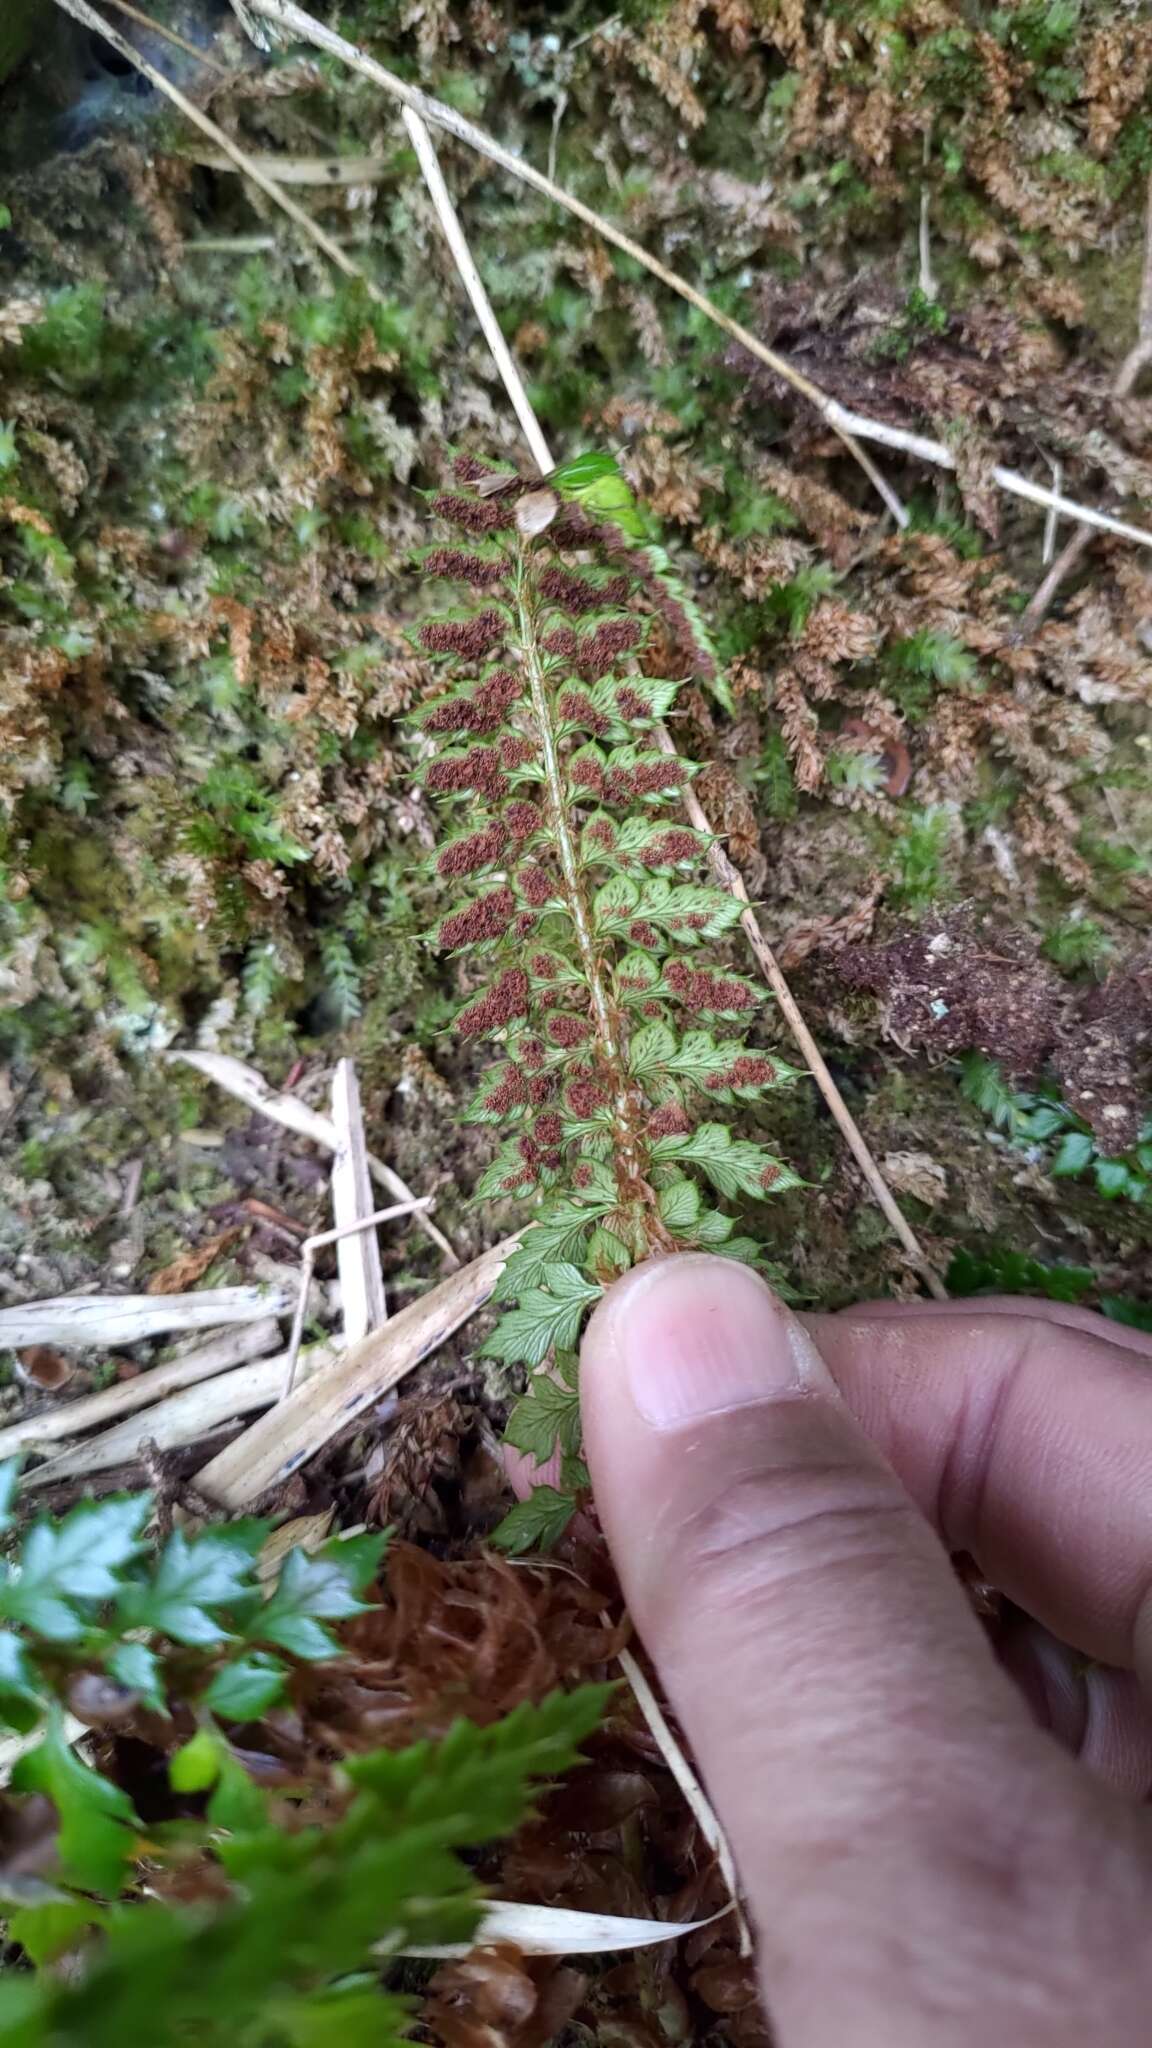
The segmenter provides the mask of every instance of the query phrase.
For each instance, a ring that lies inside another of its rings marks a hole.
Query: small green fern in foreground
[[[322,1784],[266,1795],[252,1782],[223,1724],[257,1720],[282,1694],[294,1661],[332,1660],[337,1684],[340,1647],[323,1624],[363,1612],[385,1539],[372,1535],[288,1555],[274,1586],[260,1585],[254,1568],[268,1525],[251,1521],[169,1539],[157,1556],[146,1549],[147,1495],[82,1503],[61,1520],[38,1519],[0,1579],[4,1719],[38,1738],[13,1768],[13,1823],[26,1855],[0,1870],[9,1937],[29,1967],[10,1966],[0,1980],[0,2048],[122,2048],[125,2041],[224,2048],[389,2048],[409,2023],[407,2004],[377,1981],[384,1959],[410,1947],[469,1939],[483,1899],[459,1853],[515,1828],[528,1811],[532,1785],[568,1768],[600,1717],[610,1689],[598,1686],[522,1708],[489,1729],[458,1722],[441,1742],[344,1759]],[[134,1729],[167,1760],[174,1819],[144,1824],[125,1789],[93,1768],[69,1741],[63,1705],[98,1725]],[[4,1516],[9,1523],[17,1471],[0,1469]],[[166,1877],[189,1904],[165,1902]],[[29,1830],[41,1838],[35,1858],[26,1856]]]

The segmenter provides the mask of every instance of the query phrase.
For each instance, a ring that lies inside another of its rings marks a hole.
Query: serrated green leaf
[[[1143,1192],[1144,1184],[1140,1176],[1134,1174],[1123,1160],[1097,1158],[1093,1165],[1093,1177],[1098,1193],[1111,1200],[1124,1195],[1138,1200]]]
[[[228,1720],[243,1721],[256,1719],[281,1697],[289,1669],[281,1660],[266,1652],[253,1651],[234,1658],[218,1669],[203,1697],[204,1706]]]
[[[588,1242],[585,1264],[589,1271],[598,1273],[607,1268],[616,1273],[622,1273],[628,1270],[633,1263],[633,1255],[618,1235],[603,1225],[597,1225],[593,1230]]]
[[[520,1296],[517,1308],[507,1311],[481,1348],[480,1355],[494,1357],[506,1363],[522,1362],[534,1367],[540,1364],[555,1344],[569,1350],[574,1346],[585,1311],[602,1294],[600,1286],[586,1279],[577,1267],[560,1261],[544,1264],[542,1271],[543,1286],[526,1289]]]
[[[106,1667],[111,1677],[130,1690],[138,1693],[146,1705],[159,1713],[167,1710],[163,1679],[163,1667],[155,1652],[140,1642],[125,1642],[116,1646],[107,1659]]]
[[[76,1605],[106,1598],[119,1591],[121,1571],[141,1549],[140,1532],[150,1510],[149,1496],[113,1496],[100,1502],[81,1502],[59,1523],[41,1517],[28,1533],[17,1566],[0,1589],[0,1613],[51,1640],[74,1640],[84,1633],[85,1620]]]
[[[559,1445],[563,1452],[576,1454],[581,1440],[579,1398],[572,1389],[560,1383],[545,1369],[535,1373],[525,1394],[512,1410],[505,1432],[506,1441],[535,1460],[538,1466],[545,1464]]]
[[[1055,1177],[1074,1176],[1085,1170],[1093,1158],[1095,1149],[1094,1141],[1090,1133],[1078,1131],[1069,1131],[1060,1143],[1049,1170]]]
[[[652,1022],[640,1028],[632,1034],[628,1047],[628,1063],[630,1071],[639,1079],[648,1079],[660,1075],[674,1058],[677,1050],[677,1038],[670,1026],[663,1022]]]
[[[252,1557],[246,1541],[233,1539],[225,1527],[189,1540],[178,1530],[168,1540],[151,1580],[122,1589],[117,1606],[125,1627],[149,1627],[181,1643],[203,1648],[227,1640],[229,1633],[211,1609],[228,1609],[252,1595],[255,1585]]]
[[[696,1225],[701,1213],[702,1199],[697,1184],[686,1177],[679,1177],[663,1187],[658,1193],[658,1208],[663,1221],[672,1231],[689,1231]]]
[[[311,1557],[299,1549],[288,1555],[272,1596],[250,1622],[248,1632],[252,1640],[273,1644],[307,1661],[318,1661],[333,1654],[336,1647],[331,1635],[319,1625],[322,1620],[344,1619],[369,1610],[369,1604],[359,1599],[356,1587],[362,1578],[363,1553],[340,1558],[338,1545],[330,1544]]]
[[[730,1198],[742,1193],[763,1197],[803,1185],[800,1177],[763,1148],[749,1140],[733,1139],[729,1127],[707,1122],[690,1133],[661,1137],[653,1144],[653,1157],[660,1160],[674,1160],[699,1165],[722,1196]]]
[[[507,1262],[493,1292],[493,1300],[514,1302],[526,1288],[540,1283],[546,1265],[558,1259],[581,1263],[590,1225],[588,1213],[565,1201],[533,1224]]]
[[[22,1459],[18,1457],[0,1463],[0,1534],[13,1525],[14,1516],[12,1511],[17,1494],[19,1478],[22,1466]]]
[[[527,1500],[517,1504],[492,1533],[490,1540],[494,1546],[509,1555],[521,1555],[534,1550],[549,1551],[561,1539],[576,1509],[576,1501],[572,1496],[547,1486],[537,1486]]]
[[[182,1794],[193,1794],[208,1790],[217,1781],[220,1765],[220,1744],[210,1729],[202,1727],[170,1757],[168,1768],[169,1781],[173,1791]]]
[[[25,1734],[36,1727],[43,1713],[44,1702],[40,1694],[38,1677],[28,1658],[26,1647],[21,1639],[8,1630],[0,1628],[0,1723]]]
[[[65,1739],[59,1710],[52,1713],[40,1743],[18,1760],[12,1771],[12,1786],[19,1791],[44,1793],[51,1801],[58,1816],[57,1854],[62,1878],[80,1888],[113,1896],[120,1888],[123,1873],[134,1851],[139,1822],[130,1800],[123,1790],[80,1761]]]
[[[513,1196],[527,1196],[535,1186],[535,1175],[525,1164],[515,1139],[508,1139],[500,1147],[495,1157],[476,1185],[475,1196],[476,1200]]]

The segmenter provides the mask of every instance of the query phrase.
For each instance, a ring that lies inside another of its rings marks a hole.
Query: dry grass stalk
[[[370,1223],[374,1211],[359,1090],[353,1061],[342,1058],[335,1067],[332,1085],[332,1118],[338,1140],[332,1163],[331,1185],[344,1344],[351,1345],[388,1319],[378,1239]],[[402,1208],[391,1213],[413,1213]]]
[[[168,42],[222,77],[230,77],[229,69],[199,46],[147,13],[130,4],[128,0],[107,0],[115,9],[160,38]]]
[[[230,1055],[210,1052],[176,1051],[162,1056],[188,1063],[249,1108],[331,1152],[336,1147],[337,1135],[331,1119],[311,1109],[292,1094],[274,1090],[256,1070]],[[400,1201],[417,1202],[412,1190],[385,1162],[369,1152],[368,1167],[373,1180]],[[460,1264],[456,1252],[425,1209],[413,1209],[419,1227],[437,1245],[452,1268]]]
[[[717,880],[744,905],[740,922],[752,950],[780,1006],[781,1012],[872,1194],[906,1254],[910,1264],[936,1300],[951,1298],[887,1185],[880,1168],[840,1092],[792,994],[791,989],[760,926],[741,875],[713,835],[707,854]],[[711,827],[690,783],[681,796],[690,822],[700,831],[711,832]],[[675,752],[674,742],[662,727],[658,739],[667,752]]]
[[[298,1387],[275,1409],[207,1464],[196,1476],[197,1489],[235,1513],[292,1477],[339,1432],[449,1338],[488,1300],[507,1259],[519,1241],[518,1234],[501,1242],[394,1316],[382,1329],[371,1333],[311,1382]]]
[[[174,1359],[86,1397],[64,1402],[0,1431],[0,1458],[8,1458],[31,1447],[38,1448],[63,1438],[71,1438],[150,1406],[170,1395],[269,1353],[281,1340],[277,1319],[269,1317],[215,1337],[186,1350]]]

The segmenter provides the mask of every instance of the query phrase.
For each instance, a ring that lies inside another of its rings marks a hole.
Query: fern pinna
[[[463,1037],[496,1041],[502,1055],[470,1105],[470,1119],[509,1127],[477,1194],[539,1198],[537,1218],[505,1270],[499,1292],[511,1304],[485,1347],[489,1355],[536,1369],[555,1351],[559,1370],[536,1375],[510,1426],[511,1439],[543,1460],[558,1441],[567,1454],[564,1491],[544,1489],[505,1526],[510,1545],[556,1533],[582,1480],[575,1395],[566,1360],[587,1310],[614,1276],[649,1254],[705,1246],[747,1260],[759,1251],[701,1191],[706,1183],[722,1198],[763,1195],[797,1185],[797,1176],[761,1146],[716,1118],[716,1108],[753,1100],[793,1078],[795,1070],[736,1035],[760,1003],[760,991],[706,953],[739,916],[739,905],[706,878],[704,836],[684,824],[676,806],[691,765],[661,749],[656,729],[672,708],[679,685],[641,672],[646,623],[633,607],[652,581],[630,571],[619,531],[604,531],[554,486],[526,486],[460,457],[457,488],[434,497],[433,510],[459,536],[422,554],[424,574],[471,586],[477,597],[466,610],[432,618],[419,632],[423,650],[444,660],[454,686],[421,708],[422,733],[439,749],[423,775],[426,788],[461,820],[434,860],[438,875],[463,892],[437,928],[442,948],[471,955],[484,983],[460,1008],[454,1027]]]

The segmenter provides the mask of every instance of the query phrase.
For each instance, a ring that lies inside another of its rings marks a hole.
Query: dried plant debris
[[[1147,1116],[1152,1077],[1152,956],[1142,951],[1098,984],[1073,988],[1038,954],[1031,936],[961,910],[904,930],[881,945],[847,945],[837,956],[837,970],[846,983],[882,998],[884,1029],[904,1047],[949,1052],[976,1050],[1003,1064],[1008,1076],[1027,1080],[1049,1064],[1062,1085],[1066,1101],[1090,1127],[1103,1155],[1122,1154],[1139,1142]]]

